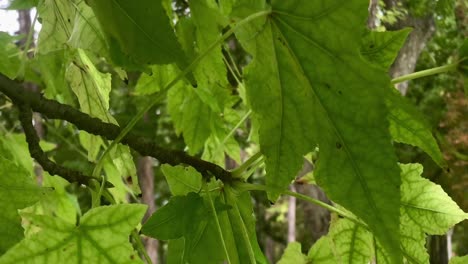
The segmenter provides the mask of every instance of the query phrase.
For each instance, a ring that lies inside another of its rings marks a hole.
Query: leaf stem
[[[226,192],[225,193],[228,204],[232,206],[235,212],[234,213],[238,220],[241,225],[241,234],[244,240],[247,250],[250,262],[250,263],[254,264],[256,263],[254,250],[250,241],[249,234],[244,221],[241,214],[237,203],[237,199],[235,197],[234,190],[228,185],[226,185],[225,188]]]
[[[231,172],[233,177],[235,178],[239,178],[241,174],[245,171],[254,163],[259,159],[263,156],[262,155],[261,152],[258,152],[252,156],[242,164],[242,165],[235,169]]]
[[[142,242],[141,243],[141,238],[135,229],[134,229],[131,234],[132,237],[135,242],[135,246],[138,252],[143,256],[147,263],[148,264],[152,264],[151,258],[149,256],[146,251]]]
[[[222,143],[225,144],[230,137],[234,134],[235,130],[237,130],[245,121],[250,115],[252,112],[252,110],[249,110],[241,119],[230,131],[226,137],[224,138]]]
[[[203,186],[207,195],[211,209],[212,210],[216,225],[223,248],[224,251],[226,256],[227,262],[228,263],[230,264],[231,262],[229,254],[224,238],[219,220],[219,219],[217,215],[215,206],[211,197],[210,192],[208,189],[207,184],[208,183],[204,182]]]
[[[450,71],[456,69],[459,63],[460,62],[455,62],[457,63],[454,63],[442,66],[424,70],[405,75],[395,78],[391,80],[391,84],[395,84],[404,82],[410,80],[437,74]]]
[[[99,159],[93,172],[93,176],[99,175],[102,169],[103,163],[105,158],[108,154],[128,133],[143,116],[146,112],[150,110],[155,104],[164,98],[168,90],[171,88],[181,80],[191,71],[195,68],[199,61],[206,57],[212,50],[229,37],[239,28],[244,25],[257,18],[268,15],[272,12],[268,10],[255,13],[243,19],[237,23],[226,32],[198,56],[181,72],[155,96],[153,100],[147,105],[138,112],[123,129],[117,137],[111,144],[104,152]]]
[[[244,190],[255,191],[274,191],[279,192],[282,194],[292,196],[297,198],[317,205],[330,211],[349,219],[354,222],[364,227],[368,228],[367,225],[355,217],[333,206],[321,201],[305,195],[295,192],[289,190],[285,190],[264,185],[247,183],[235,182],[233,186]]]

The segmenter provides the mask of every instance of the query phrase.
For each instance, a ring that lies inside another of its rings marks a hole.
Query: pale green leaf
[[[458,256],[456,257],[451,258],[449,264],[464,264],[468,263],[468,256],[461,256],[463,257]]]
[[[41,30],[39,34],[37,52],[40,54],[45,54],[51,52],[55,52],[66,48],[66,44],[71,35],[75,18],[75,11],[71,1],[65,0],[40,0],[37,8],[42,26]]]
[[[175,129],[178,134],[183,133],[184,140],[189,149],[189,153],[193,154],[199,152],[210,135],[211,131],[210,126],[213,113],[209,106],[205,104],[193,90],[194,89],[187,86],[182,86],[178,87],[173,87],[168,93],[168,110],[173,120]]]
[[[28,219],[43,230],[25,239],[11,249],[0,258],[0,264],[13,263],[106,263],[112,264],[121,263],[143,263],[129,242],[129,233],[137,226],[146,210],[146,205],[126,204],[105,206],[92,209],[85,214],[78,225],[68,223],[58,218],[29,214],[23,214]]]
[[[348,219],[340,219],[331,225],[329,232],[327,235],[328,239],[324,239],[324,242],[318,243],[311,248],[308,258],[314,263],[367,263],[371,260],[373,251],[373,241],[371,233],[365,228]],[[317,252],[322,248],[327,246],[331,248],[321,252]],[[317,246],[317,250],[313,248]]]
[[[68,67],[66,71],[66,78],[69,83],[71,88],[77,97],[82,111],[93,117],[96,117],[108,123],[116,123],[115,119],[108,113],[109,103],[109,95],[111,88],[111,74],[104,74],[98,71],[84,50],[78,49],[75,59]],[[88,160],[95,160],[98,152],[103,143],[99,137],[85,133],[83,133],[80,137],[82,143],[88,150]]]
[[[79,103],[82,111],[105,122],[110,123],[117,124],[115,118],[108,112],[109,106],[109,94],[111,90],[111,75],[108,73],[100,73],[84,50],[77,48],[77,53],[73,62],[68,67],[66,73],[66,78],[75,94],[78,98]],[[136,170],[128,146],[118,145],[111,153],[112,160],[121,173],[121,177],[125,178],[129,176],[132,176],[133,187],[134,191],[138,193],[138,180],[136,176]],[[95,160],[100,148],[103,144],[102,138],[84,133],[80,137],[82,144],[88,149],[88,159]],[[118,184],[117,182],[111,182]]]
[[[108,113],[109,103],[109,94],[111,90],[111,75],[107,73],[103,73],[99,72],[85,51],[81,49],[77,49],[76,55],[74,60],[68,67],[66,73],[66,78],[77,97],[82,111],[92,116],[100,119],[108,123],[116,123],[115,119]]]
[[[110,47],[111,54],[115,62],[118,63],[127,60],[140,64],[165,64],[175,62],[182,68],[186,65],[185,56],[177,40],[166,13],[163,8],[161,1],[147,0],[142,0],[137,2],[133,2],[122,0],[90,0],[88,2],[92,8],[105,34]],[[123,52],[123,57],[117,58],[119,52]]]
[[[18,242],[24,237],[20,217],[17,211],[31,205],[39,200],[41,196],[41,190],[26,169],[3,157],[4,153],[3,151],[0,155],[0,175],[1,179],[0,184],[0,208],[1,212],[0,217],[0,254],[3,254],[5,251]]]
[[[108,56],[107,44],[104,35],[92,9],[84,1],[80,1],[76,4],[73,5],[76,10],[76,15],[75,20],[71,34],[68,42],[71,46],[75,48],[79,48],[93,52],[99,56]]]
[[[42,80],[45,85],[44,94],[47,98],[56,100],[59,102],[74,105],[75,101],[73,97],[72,92],[69,87],[65,77],[66,67],[69,63],[71,61],[70,56],[70,51],[65,49],[45,54],[36,54],[37,64],[40,71]]]
[[[297,242],[291,242],[293,243],[289,243],[282,256],[278,263],[279,264],[306,264],[308,263],[305,255],[302,254],[301,249],[301,244]]]
[[[224,101],[228,98],[227,81],[227,71],[223,59],[221,44],[220,44],[205,56],[197,65],[194,71],[194,75],[198,85],[196,92],[199,94],[200,98],[212,108],[216,112],[220,112],[224,107]],[[222,24],[224,19],[219,11],[218,4],[213,0],[202,0],[189,2],[193,23],[196,29],[195,35],[196,39],[196,50],[200,53],[210,47],[221,35]]]
[[[406,165],[401,165],[402,171],[402,181],[401,192],[402,210],[401,214],[406,214],[413,225],[420,227],[422,231],[432,235],[442,235],[450,228],[461,221],[468,219],[468,214],[462,211],[458,206],[444,191],[440,186],[428,180],[421,177],[423,167],[419,164],[408,164]]]
[[[117,203],[123,203],[128,200],[128,194],[129,188],[126,184],[122,179],[121,173],[119,169],[116,165],[109,156],[103,163],[103,167],[106,176],[106,180],[112,183],[113,187],[108,189]]]
[[[312,263],[317,264],[334,264],[339,263],[339,259],[335,254],[335,247],[330,237],[328,236],[324,236],[314,243],[314,244],[310,249],[307,256],[307,259],[311,261]]]
[[[425,263],[429,263],[429,255],[426,248],[426,235],[423,230],[412,224],[407,214],[401,213],[400,220],[401,226],[400,224],[401,243],[404,253],[404,257],[411,263],[419,263],[423,264]],[[403,209],[400,210],[403,211]]]
[[[0,72],[6,76],[11,79],[15,78],[21,65],[20,55],[22,54],[20,50],[14,43],[17,38],[12,36],[5,32],[0,32],[0,46],[2,47],[0,50]]]
[[[142,73],[136,85],[135,90],[136,95],[147,95],[152,94],[161,90],[167,86],[170,82],[174,80],[180,71],[172,64],[167,65],[153,65],[151,68],[152,72],[151,75],[146,73]],[[184,85],[182,81],[175,85],[178,87]]]
[[[24,134],[5,134],[0,136],[0,152],[3,157],[7,159],[12,161],[26,170],[29,174],[33,175],[34,163],[32,157],[31,159],[27,143]]]
[[[56,217],[71,224],[75,224],[79,208],[78,202],[76,196],[68,193],[65,188],[71,183],[60,177],[52,176],[46,172],[43,173],[42,187],[51,187],[49,191],[39,200],[39,202],[30,207],[21,210],[21,213],[31,213]],[[29,222],[23,225],[26,234],[32,234],[38,228]]]
[[[247,94],[254,113],[260,124],[260,147],[265,157],[267,184],[274,187],[285,188],[301,168],[303,155],[311,151],[318,143],[320,155],[315,174],[318,183],[334,201],[344,206],[363,219],[380,241],[391,253],[393,263],[401,263],[401,254],[399,244],[399,170],[391,141],[386,119],[388,112],[385,102],[385,89],[390,85],[387,73],[363,60],[360,51],[360,39],[363,22],[367,17],[367,3],[362,1],[297,1],[272,1],[273,11],[262,31],[256,34],[255,44],[245,45],[254,58],[245,73]],[[250,42],[247,38],[241,42]]]
[[[172,194],[175,195],[186,195],[190,192],[194,192],[196,193],[200,191],[202,187],[202,175],[193,168],[192,167],[174,166],[164,164],[160,167],[167,181]]]

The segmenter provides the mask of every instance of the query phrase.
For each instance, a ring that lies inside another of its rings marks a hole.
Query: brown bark
[[[32,27],[32,23],[29,9],[24,10],[18,10],[18,17],[19,27],[18,34],[25,36],[19,40],[18,44],[21,48],[25,49],[29,49],[35,46],[32,40],[29,47],[26,47],[27,38],[30,33],[30,30],[34,30]],[[33,125],[39,138],[43,139],[45,135],[44,126],[43,127],[42,116],[38,113],[33,113]],[[37,182],[41,185],[43,176],[43,170],[41,166],[37,164],[34,168],[34,171],[37,178]],[[37,92],[39,88],[35,84],[29,83],[25,83],[24,86],[30,91]],[[32,54],[27,51],[29,56]]]
[[[296,241],[296,197],[290,196],[288,202],[287,222],[288,224],[288,233],[287,242],[290,243]],[[294,185],[290,185],[290,190],[294,192],[296,191],[296,189]]]
[[[140,187],[142,193],[142,197],[141,199],[143,203],[148,205],[148,209],[145,214],[142,222],[144,222],[156,211],[156,207],[154,199],[154,178],[153,161],[151,157],[147,156],[138,158],[138,176]],[[154,239],[146,236],[143,240],[146,250],[153,264],[158,263],[158,241]]]
[[[447,247],[447,237],[446,235],[442,235],[440,236],[431,236],[429,240],[429,245],[430,263],[433,264],[448,264],[448,260],[449,260],[448,256]]]
[[[431,13],[423,17],[416,17],[409,14],[392,25],[385,25],[388,30],[398,30],[407,27],[413,28],[413,30],[408,37],[405,44],[404,44],[390,70],[390,76],[393,78],[409,74],[414,72],[418,58],[428,42],[434,34],[436,29],[435,26],[434,14]],[[396,87],[404,96],[407,92],[408,88],[408,82],[404,82],[396,85]],[[386,9],[390,9],[394,7],[400,2],[404,2],[406,1],[392,0],[385,0]]]
[[[368,7],[369,14],[368,18],[367,25],[369,29],[375,29],[377,25],[377,21],[378,4],[378,0],[370,0],[369,3],[369,9]]]
[[[328,232],[330,221],[330,212],[326,209],[317,205],[301,200],[297,200],[297,207],[301,209],[297,216],[297,229],[306,231],[304,232],[300,232],[297,238],[302,244],[304,249],[308,249],[321,237],[327,234]],[[313,165],[304,159],[304,164],[297,181],[296,188],[299,193],[303,194],[327,203],[331,203],[322,190],[318,186],[309,184],[301,184],[301,177],[313,170]]]

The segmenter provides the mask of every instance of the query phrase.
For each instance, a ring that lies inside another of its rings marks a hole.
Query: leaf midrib
[[[290,47],[288,40],[284,36],[280,29],[276,26],[278,31],[283,37],[284,41],[287,43],[287,47],[290,52],[291,56],[294,60],[301,73],[317,100],[320,106],[323,110],[328,121],[331,125],[334,130],[335,134],[342,143],[344,149],[349,159],[362,187],[367,195],[365,195],[371,207],[374,212],[379,212],[375,215],[381,220],[383,220],[380,216],[379,211],[371,194],[362,174],[361,173],[355,161],[352,156],[348,147],[336,125],[331,118],[327,109],[323,104],[322,101],[312,86],[308,76],[304,74],[304,70],[298,60],[295,54]],[[288,24],[279,17],[275,16],[274,18],[277,19],[287,27],[310,43],[311,42],[325,52],[325,53],[333,58],[338,59],[342,62],[341,58],[335,56],[329,51],[325,48],[321,46],[317,43],[298,32]]]

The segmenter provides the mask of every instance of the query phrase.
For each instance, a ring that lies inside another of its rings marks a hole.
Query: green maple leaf
[[[387,117],[390,124],[390,132],[394,141],[419,147],[429,155],[438,165],[442,167],[446,165],[436,141],[431,132],[431,128],[426,119],[421,112],[395,89],[393,87],[386,89],[385,97],[389,112]],[[367,32],[362,40],[361,53],[365,59],[375,65],[387,71],[397,56],[399,51],[403,45],[411,29],[404,29],[399,31],[373,32]]]
[[[348,219],[340,219],[331,225],[329,233],[324,237],[321,238],[310,250],[307,258],[313,263],[321,264],[324,263],[366,263],[370,261],[372,257],[373,240],[372,235],[368,230]]]
[[[18,209],[22,209],[33,204],[39,200],[41,196],[41,188],[37,186],[30,174],[26,169],[5,158],[0,155],[0,177],[2,178],[0,184],[0,209],[2,213],[0,215],[0,254],[2,254],[9,248],[21,240],[24,236],[24,232],[21,226],[21,220],[18,214]]]
[[[74,60],[68,67],[66,73],[66,78],[77,97],[82,111],[105,122],[110,123],[117,124],[116,120],[109,112],[109,94],[111,90],[111,75],[108,73],[100,73],[84,50],[78,48]],[[136,175],[136,171],[130,151],[127,146],[119,145],[111,153],[112,161],[120,173],[121,177],[131,176],[134,183],[133,187],[135,192],[139,193],[138,184],[138,179]],[[95,160],[102,145],[104,145],[103,140],[98,136],[88,134],[84,132],[80,134],[80,139],[83,145],[88,151],[88,159]],[[114,185],[125,193],[125,187],[120,177],[110,179]]]
[[[361,53],[365,59],[381,67],[386,70],[389,69],[399,52],[405,42],[407,37],[412,29],[410,28],[406,28],[401,30],[395,31],[387,31],[383,32],[369,31],[366,32],[362,39]]]
[[[105,38],[98,21],[93,11],[85,2],[86,1],[81,1],[75,5],[76,11],[76,15],[74,24],[68,42],[72,47],[84,49],[93,52],[98,55],[103,56],[108,56],[107,44]]]
[[[72,2],[61,0],[39,0],[38,11],[42,23],[42,27],[38,39],[38,54],[44,54],[54,52],[65,49],[66,47],[65,43],[69,40],[73,28],[75,16],[75,10],[71,3]]]
[[[167,15],[163,8],[161,1],[143,0],[136,2],[132,2],[121,0],[90,0],[88,2],[92,8],[105,34],[113,60],[118,64],[128,66],[139,64],[165,64],[175,62],[182,68],[186,66],[185,56],[171,26]]]
[[[167,180],[170,190],[173,195],[186,195],[191,192],[199,192],[202,187],[202,175],[198,172],[192,167],[174,166],[165,164],[160,167]]]
[[[244,45],[255,58],[245,71],[246,89],[252,109],[260,124],[259,134],[261,150],[265,157],[267,184],[277,188],[285,188],[295,176],[302,166],[302,157],[318,144],[320,152],[316,170],[314,174],[319,184],[333,200],[349,209],[366,222],[376,236],[391,253],[393,262],[401,263],[401,254],[399,244],[399,198],[400,177],[386,119],[388,114],[384,95],[389,82],[386,72],[365,62],[360,54],[361,34],[367,14],[367,3],[363,1],[272,1],[272,13],[261,30],[254,34],[238,35]],[[276,198],[276,193],[270,193],[270,198]]]
[[[307,264],[307,261],[306,256],[303,255],[301,251],[301,244],[297,242],[293,242],[288,244],[286,249],[278,263],[279,264]]]
[[[92,209],[83,216],[78,227],[59,218],[30,214],[22,215],[35,225],[41,228],[39,232],[25,239],[12,248],[0,258],[0,264],[15,263],[107,263],[111,264],[122,263],[143,263],[129,242],[129,234],[140,221],[146,210],[146,205],[128,204],[120,204],[122,205],[104,206]]]
[[[462,211],[459,207],[443,190],[440,186],[428,180],[421,177],[423,167],[419,164],[402,165],[402,184],[401,188],[402,202],[402,215],[406,215],[408,220],[407,224],[418,227],[425,233],[433,235],[443,235],[450,228],[461,221],[468,219],[468,214]]]
[[[142,233],[155,238],[165,240],[172,240],[168,249],[168,255],[178,255],[179,257],[173,263],[219,263],[223,260],[225,256],[223,251],[219,249],[220,240],[212,214],[205,204],[202,197],[192,192],[184,196],[175,196],[170,199],[169,203],[162,207],[151,216],[142,228]],[[217,248],[217,250],[207,251],[206,248]]]

